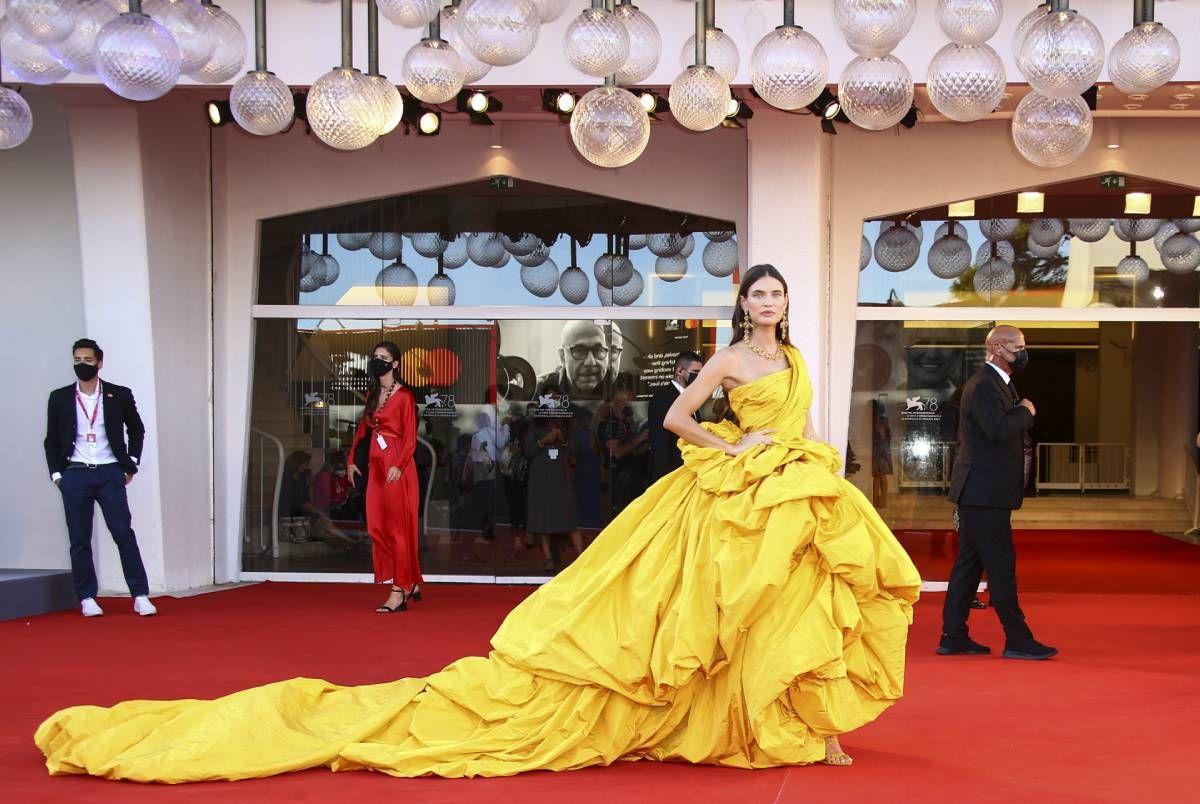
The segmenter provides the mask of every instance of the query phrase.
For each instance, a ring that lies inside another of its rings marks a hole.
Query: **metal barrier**
[[[251,500],[249,490],[245,513],[245,542],[255,548],[254,552],[260,556],[270,550],[273,558],[279,558],[279,508],[285,459],[285,449],[281,440],[268,432],[252,427],[250,466],[258,468],[257,481],[257,500]],[[272,478],[268,473],[268,441],[273,445],[276,458],[275,469]],[[256,447],[260,451],[256,461],[254,451]],[[251,521],[256,512],[258,521]]]
[[[1129,471],[1130,452],[1127,443],[1088,443],[1038,443],[1037,490],[1077,490],[1083,493],[1089,490],[1131,490],[1131,479]]]

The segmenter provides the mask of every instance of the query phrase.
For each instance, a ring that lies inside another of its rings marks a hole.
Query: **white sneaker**
[[[138,596],[134,598],[133,609],[139,616],[151,616],[157,614],[157,609],[147,596]]]
[[[88,598],[81,601],[81,612],[84,617],[91,617],[100,616],[105,613],[93,598]]]

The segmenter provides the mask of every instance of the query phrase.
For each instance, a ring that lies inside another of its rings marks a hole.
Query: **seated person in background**
[[[312,454],[303,450],[296,450],[289,455],[284,464],[284,474],[280,492],[279,517],[285,520],[306,520],[308,527],[295,529],[289,524],[289,531],[292,541],[303,542],[318,540],[349,549],[361,541],[349,536],[334,525],[327,510],[320,508],[314,498],[311,477]]]
[[[315,508],[328,515],[330,519],[357,520],[350,498],[353,487],[347,475],[347,465],[344,455],[339,450],[329,453],[327,461],[313,479],[311,493],[312,502]]]

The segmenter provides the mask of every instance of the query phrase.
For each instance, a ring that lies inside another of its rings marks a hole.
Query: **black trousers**
[[[959,549],[951,574],[943,611],[943,634],[951,639],[963,639],[968,635],[967,619],[983,573],[987,572],[989,583],[989,603],[1000,619],[1005,631],[1007,645],[1018,645],[1033,638],[1018,602],[1015,553],[1012,537],[1010,509],[973,506],[959,506]]]
[[[131,596],[148,595],[148,581],[132,527],[126,492],[124,471],[118,464],[106,464],[91,468],[69,468],[63,472],[60,484],[69,536],[72,579],[79,600],[96,596],[98,589],[92,551],[94,504],[99,503],[104,520],[118,549],[123,571]]]

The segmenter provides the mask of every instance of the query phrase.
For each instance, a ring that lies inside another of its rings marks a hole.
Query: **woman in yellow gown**
[[[639,758],[751,768],[819,762],[849,763],[836,738],[871,721],[902,695],[905,645],[920,579],[909,558],[861,492],[836,474],[841,464],[836,450],[805,435],[812,390],[800,353],[786,342],[786,284],[772,266],[754,266],[742,281],[733,322],[738,341],[717,353],[669,412],[666,425],[683,437],[684,466],[661,479],[620,514],[574,564],[515,608],[495,634],[489,656],[465,658],[430,676],[354,688],[301,677],[208,700],[128,701],[112,707],[76,706],[55,713],[34,736],[52,774],[84,773],[116,779],[176,782],[257,777],[324,765],[336,771],[370,769],[398,776],[503,776],[530,770],[564,770]],[[722,383],[740,423],[698,424],[689,416]]]

